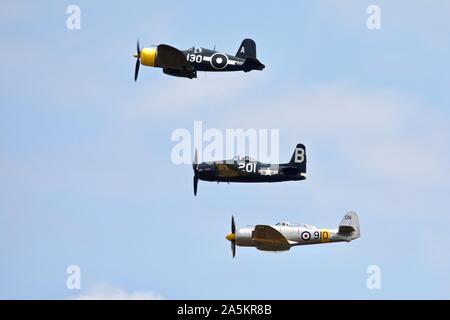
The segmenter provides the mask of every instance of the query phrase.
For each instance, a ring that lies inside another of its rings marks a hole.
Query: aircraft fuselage
[[[272,182],[293,181],[297,181],[306,179],[306,172],[302,172],[300,169],[296,168],[289,164],[284,164],[274,165],[257,162],[240,161],[201,163],[198,169],[198,178],[205,181],[228,182]]]
[[[238,71],[245,70],[244,65],[245,59],[240,58],[227,54],[221,53],[217,51],[203,48],[192,48],[181,52],[185,55],[187,61],[192,65],[194,71]]]

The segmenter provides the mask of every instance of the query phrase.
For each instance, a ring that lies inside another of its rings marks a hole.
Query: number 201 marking
[[[254,163],[248,163],[241,162],[238,166],[239,169],[244,171],[247,172],[256,172],[256,164]]]

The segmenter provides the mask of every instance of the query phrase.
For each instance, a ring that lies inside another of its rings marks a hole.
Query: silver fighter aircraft
[[[231,222],[231,232],[225,238],[231,242],[232,257],[235,257],[236,250],[236,246],[251,247],[255,247],[259,250],[266,251],[287,251],[293,246],[347,241],[345,242],[349,242],[360,237],[360,229],[358,217],[355,212],[348,212],[342,219],[338,229],[332,229],[320,228],[309,225],[293,225],[287,222],[278,223],[274,226],[266,225],[259,225],[242,228],[236,230],[236,228],[233,215]]]

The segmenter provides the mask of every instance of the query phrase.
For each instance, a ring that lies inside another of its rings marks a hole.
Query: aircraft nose
[[[143,48],[140,53],[141,62],[142,64],[147,66],[154,67],[156,66],[157,53],[157,49],[155,48]]]
[[[227,234],[226,238],[228,241],[232,241],[235,240],[235,235],[234,233],[231,233]]]

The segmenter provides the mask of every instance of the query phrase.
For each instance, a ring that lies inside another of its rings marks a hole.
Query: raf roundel
[[[223,69],[227,66],[228,62],[228,59],[226,55],[221,53],[215,53],[211,58],[211,64],[213,68],[218,69],[218,70]]]
[[[302,231],[301,237],[304,241],[308,241],[310,239],[311,235],[308,231],[304,231],[303,233]]]

